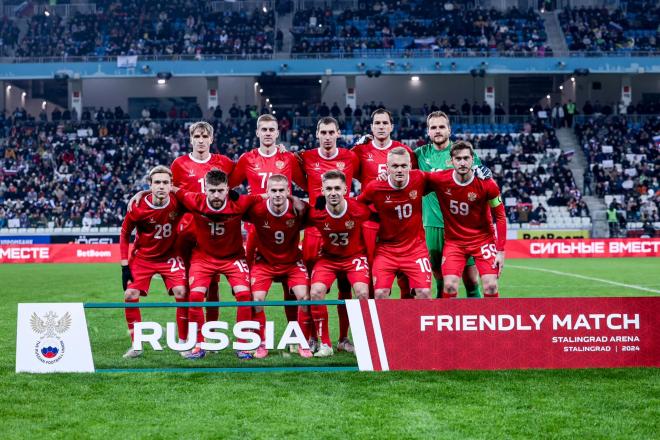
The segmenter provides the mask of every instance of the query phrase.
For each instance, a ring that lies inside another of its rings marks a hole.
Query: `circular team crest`
[[[477,194],[473,192],[469,192],[467,196],[467,197],[470,202],[474,202],[477,198]]]
[[[63,340],[59,335],[68,331],[71,325],[71,316],[67,311],[61,319],[54,311],[50,311],[41,318],[34,312],[30,319],[30,323],[33,333],[44,334],[36,343],[34,349],[36,358],[43,363],[48,364],[53,364],[61,360],[65,352],[65,346]]]
[[[170,219],[175,219],[179,214],[178,212],[174,211],[170,213],[169,216]]]
[[[38,341],[35,345],[35,355],[42,363],[49,364],[53,364],[61,360],[65,352],[65,347],[63,341],[58,338],[46,338]]]
[[[343,171],[345,167],[345,163],[342,161],[340,161],[336,163],[336,166],[339,171]]]
[[[345,227],[348,229],[353,229],[355,225],[355,222],[351,220],[349,220],[345,222]]]
[[[417,197],[417,190],[414,190],[409,193],[409,196],[411,200],[415,200]]]
[[[295,224],[295,219],[288,219],[286,222],[286,226],[290,228],[294,226]]]
[[[279,161],[279,160],[275,162],[275,166],[279,169],[281,170],[282,169],[285,167],[285,163],[283,161]]]

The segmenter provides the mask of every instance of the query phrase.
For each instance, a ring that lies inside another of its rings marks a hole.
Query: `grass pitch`
[[[0,343],[0,438],[54,437],[59,438],[278,438],[282,437],[355,438],[656,438],[660,423],[660,375],[656,369],[459,372],[167,374],[157,373],[18,375],[14,373],[17,302],[113,302],[122,300],[119,265],[4,265],[0,267],[0,293],[4,299],[0,308],[6,318],[0,324],[5,336]],[[652,296],[660,294],[658,259],[598,259],[508,260],[502,280],[501,295],[507,297],[616,296]],[[127,361],[120,357],[129,345],[122,310],[86,310],[96,368],[209,367],[226,366],[356,365],[354,357],[342,353],[328,360],[303,361],[296,356],[288,358],[275,351],[268,359],[238,362],[229,351],[191,364],[174,353],[146,352],[143,358]],[[143,309],[143,320],[174,321],[174,309]],[[159,280],[154,280],[153,291],[147,301],[169,301]],[[283,313],[279,308],[268,308],[268,316],[282,329]],[[222,309],[221,320],[233,321],[234,309]],[[226,283],[221,288],[222,299],[229,300]],[[269,299],[281,299],[281,291],[274,289]],[[336,332],[336,319],[330,319]]]

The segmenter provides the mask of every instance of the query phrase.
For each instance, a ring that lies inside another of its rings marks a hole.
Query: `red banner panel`
[[[597,257],[660,257],[660,238],[650,238],[648,239],[581,239],[559,240],[508,240],[506,246],[506,258],[574,258]]]
[[[497,370],[501,369],[635,367],[647,366],[660,367],[660,297],[641,297],[637,298],[541,298],[474,300],[391,300],[347,301],[359,366],[361,370]]]
[[[63,244],[61,245],[0,245],[0,263],[102,263],[106,262],[117,263],[120,261],[120,252],[118,244],[100,245]]]

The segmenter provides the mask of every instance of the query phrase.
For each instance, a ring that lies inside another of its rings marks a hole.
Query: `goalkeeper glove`
[[[121,266],[122,270],[122,284],[124,291],[127,290],[127,286],[130,281],[134,281],[131,273],[130,268],[127,264],[126,266]]]
[[[369,143],[373,138],[373,136],[368,134],[365,134],[358,138],[358,140],[354,142],[354,145],[360,145]]]
[[[321,195],[316,199],[314,207],[316,208],[314,209],[320,210],[324,209],[326,205],[326,200],[325,196]]]
[[[473,167],[473,170],[475,174],[478,178],[482,180],[486,180],[492,178],[492,174],[491,170],[487,167],[483,165],[478,165]]]
[[[228,196],[231,201],[236,201],[238,200],[240,196],[238,192],[232,189],[230,189],[228,193]]]

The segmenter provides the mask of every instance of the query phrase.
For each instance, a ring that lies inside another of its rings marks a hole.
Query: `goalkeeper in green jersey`
[[[451,140],[450,142],[451,128],[448,116],[443,111],[434,111],[427,116],[427,133],[431,141],[429,144],[419,147],[414,151],[417,158],[419,170],[430,172],[449,169],[453,168],[450,154]],[[443,280],[441,269],[444,238],[444,223],[442,214],[436,194],[432,193],[423,197],[423,225],[425,229],[426,239],[432,269],[437,285],[437,295],[440,296],[443,290]],[[481,292],[479,286],[479,275],[474,260],[471,256],[467,262],[462,278],[467,292],[467,296],[471,298],[481,298]],[[474,165],[482,165],[479,159],[475,154]]]

